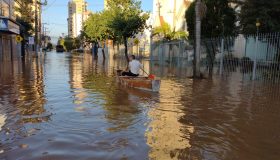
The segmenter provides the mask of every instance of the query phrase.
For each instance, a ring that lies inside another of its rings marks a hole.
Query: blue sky
[[[67,19],[68,15],[67,6],[69,0],[48,0],[48,5],[43,7],[42,18],[44,23],[47,23],[46,27],[48,32],[49,30],[49,34],[53,37],[53,41],[55,41],[56,37],[62,36],[62,32],[63,33],[67,34]],[[103,10],[104,3],[103,0],[87,0],[88,4],[88,10],[93,11],[98,11]],[[152,11],[152,6],[153,0],[141,0],[142,2],[142,9],[145,11]]]

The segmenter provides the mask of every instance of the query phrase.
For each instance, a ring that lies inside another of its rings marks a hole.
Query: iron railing
[[[203,38],[201,42],[201,53],[200,57],[201,63],[201,72],[206,76],[219,75],[224,76],[228,76],[234,73],[239,73],[247,79],[256,80],[280,80],[280,33],[268,33],[270,34],[247,35],[242,35],[227,37]],[[193,66],[194,48],[190,41],[176,41],[172,42],[154,42],[151,48],[150,58],[154,64],[163,65],[168,65],[179,68],[189,68]]]

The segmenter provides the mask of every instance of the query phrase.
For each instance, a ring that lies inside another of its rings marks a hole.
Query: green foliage
[[[25,21],[25,20],[21,18],[17,18],[16,20],[19,24],[20,22],[20,29],[22,34],[23,32],[23,35],[27,37],[33,34],[34,32],[34,28],[31,23],[32,22]]]
[[[108,24],[109,28],[111,28],[114,34],[118,37],[126,38],[130,38],[134,37],[137,33],[142,32],[143,32],[146,27],[146,21],[149,17],[149,15],[143,12],[140,8],[140,1],[132,0],[116,0],[118,1],[113,0],[109,0],[108,2],[109,10],[112,14]]]
[[[18,0],[18,3],[20,3],[20,7],[16,7],[15,10],[16,11],[21,15],[20,17],[16,17],[16,21],[21,24],[21,32],[22,32],[24,36],[29,36],[33,34],[34,33],[34,29],[32,25],[32,24],[35,20],[32,14],[32,12],[30,12],[32,9],[31,5],[32,1],[33,0]]]
[[[53,46],[52,43],[48,42],[47,45],[47,50],[53,50]]]
[[[107,13],[105,10],[104,12],[96,13],[92,14],[85,23],[84,26],[84,36],[90,40],[91,41],[96,42],[101,41],[107,38],[109,38],[109,33],[110,33],[109,29],[107,25],[108,22],[107,17]]]
[[[164,23],[162,26],[154,28],[153,33],[153,35],[157,35],[163,38],[163,40],[167,40],[168,41],[172,40],[185,39],[188,37],[188,33],[184,31],[172,31],[170,25],[168,23]]]
[[[67,37],[60,37],[58,40],[57,45],[62,45],[64,48],[65,49],[68,51],[70,51],[74,49],[77,49],[81,47],[81,39],[79,37],[75,38]]]
[[[212,37],[221,36],[223,33],[225,36],[230,35],[236,35],[238,32],[238,28],[235,24],[237,20],[237,17],[234,9],[230,5],[231,0],[205,0],[203,1],[207,7],[206,15],[205,16],[202,20],[202,36],[207,37]],[[194,38],[195,28],[195,2],[193,2],[190,6],[186,12],[186,19],[191,37],[192,38]]]
[[[242,28],[242,33],[247,34],[255,34],[257,30],[256,23],[256,22],[258,18],[261,25],[260,26],[260,32],[279,32],[280,30],[280,21],[279,17],[280,13],[280,1],[278,0],[246,0],[241,7],[240,19],[240,23]]]
[[[64,39],[64,43],[63,45],[67,51],[71,51],[71,50],[80,48],[81,44],[81,42],[79,38],[77,38],[65,37]]]
[[[138,33],[143,31],[146,27],[146,21],[149,17],[149,15],[145,13],[140,9],[142,3],[138,0],[108,0],[107,4],[107,9],[104,11],[98,13],[92,14],[88,20],[84,24],[83,38],[88,39],[93,42],[101,42],[107,39],[110,39],[116,42],[125,44],[125,53],[127,57],[127,39],[132,38]]]

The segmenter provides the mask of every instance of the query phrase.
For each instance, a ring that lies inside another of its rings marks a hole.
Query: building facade
[[[154,0],[153,3],[153,16],[154,21],[153,28],[161,26],[164,23],[168,23],[170,26],[172,30],[179,31],[186,30],[187,28],[185,17],[185,12],[194,0]]]
[[[20,35],[20,29],[19,24],[15,21],[14,6],[15,3],[14,0],[0,0],[0,61],[12,61],[17,60],[20,56],[20,44],[16,42],[16,35]]]
[[[90,13],[91,12],[87,11],[87,2],[86,2],[83,0],[70,0],[68,4],[68,36],[73,37],[78,37],[83,28],[83,22],[89,17]]]

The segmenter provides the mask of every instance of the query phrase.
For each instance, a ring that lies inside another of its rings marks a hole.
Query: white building
[[[153,11],[154,21],[153,28],[161,26],[164,22],[169,24],[172,30],[178,31],[180,30],[184,30],[188,27],[186,25],[185,12],[194,0],[154,0],[153,3]]]
[[[82,31],[83,23],[89,16],[90,12],[88,11],[87,10],[87,2],[86,2],[83,0],[70,0],[68,4],[68,35],[71,37],[75,37],[79,36],[81,31]]]

